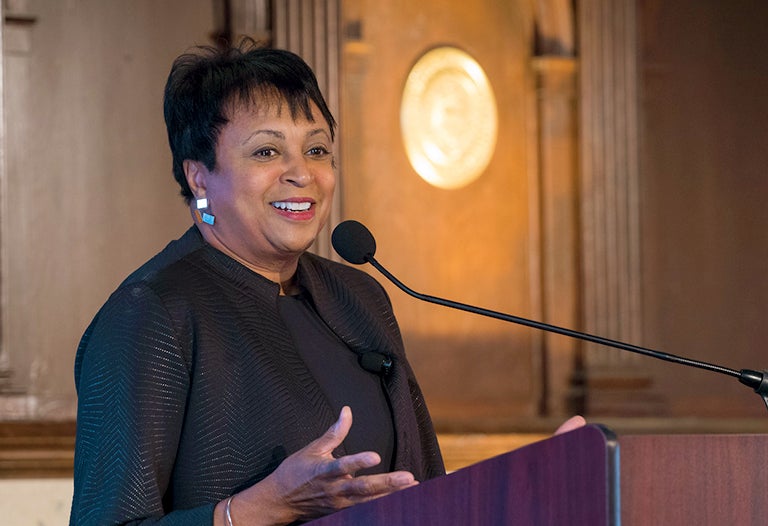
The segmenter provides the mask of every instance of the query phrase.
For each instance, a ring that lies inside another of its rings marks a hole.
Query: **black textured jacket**
[[[194,227],[129,277],[108,300],[84,334],[75,359],[75,381],[79,396],[72,524],[159,524],[210,525],[216,502],[266,477],[283,459],[323,434],[337,418],[294,346],[278,311],[278,286],[206,244]],[[395,469],[409,470],[421,481],[444,473],[441,456],[424,400],[405,356],[400,334],[388,297],[379,283],[363,272],[307,253],[299,259],[298,282],[309,291],[322,318],[353,352],[379,351],[393,356],[394,366],[385,383],[393,408],[396,438]]]

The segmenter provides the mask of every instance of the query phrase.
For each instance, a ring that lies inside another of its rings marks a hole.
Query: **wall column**
[[[576,59],[572,57],[551,55],[534,58],[534,66],[537,80],[538,168],[541,279],[542,315],[547,323],[569,328],[578,328],[579,277],[578,272],[578,212],[576,75],[577,71]],[[547,332],[543,336],[543,379],[544,385],[541,412],[545,415],[564,415],[573,412],[571,383],[578,356],[579,341]]]
[[[642,330],[639,192],[638,56],[636,0],[583,0],[578,6],[581,66],[580,88],[581,112],[581,231],[583,295],[583,329],[587,332],[614,339],[639,344]],[[640,414],[654,411],[654,406],[642,390],[650,386],[650,377],[642,370],[644,358],[623,351],[585,344],[583,384],[586,390],[586,409],[591,414]]]

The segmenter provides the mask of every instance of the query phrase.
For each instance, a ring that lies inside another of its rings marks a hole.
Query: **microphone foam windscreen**
[[[334,230],[332,234],[332,244],[337,253],[344,259],[349,262],[355,264],[362,264],[366,262],[366,257],[375,255],[376,245],[373,235],[363,224],[353,220],[348,220],[339,224]]]

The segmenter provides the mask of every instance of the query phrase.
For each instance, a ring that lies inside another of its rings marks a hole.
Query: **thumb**
[[[307,448],[313,453],[321,455],[330,454],[342,443],[348,434],[352,424],[352,414],[351,410],[348,406],[344,406],[341,411],[338,419],[323,435],[308,445]]]
[[[558,427],[554,434],[555,435],[561,434],[577,429],[586,425],[586,420],[581,415],[577,415],[570,418]]]

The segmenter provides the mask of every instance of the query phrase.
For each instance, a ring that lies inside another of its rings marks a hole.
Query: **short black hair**
[[[257,104],[262,98],[272,104],[275,100],[286,103],[294,119],[301,114],[312,122],[311,102],[316,105],[330,128],[331,140],[334,139],[336,123],[324,99],[312,70],[301,57],[289,51],[264,47],[249,39],[243,39],[239,45],[219,48],[211,46],[198,46],[174,60],[166,85],[164,96],[164,114],[169,142],[173,158],[173,174],[181,189],[181,194],[188,203],[193,197],[184,173],[183,161],[188,159],[202,162],[210,170],[216,169],[216,144],[220,131],[227,122],[227,110],[237,103]]]

